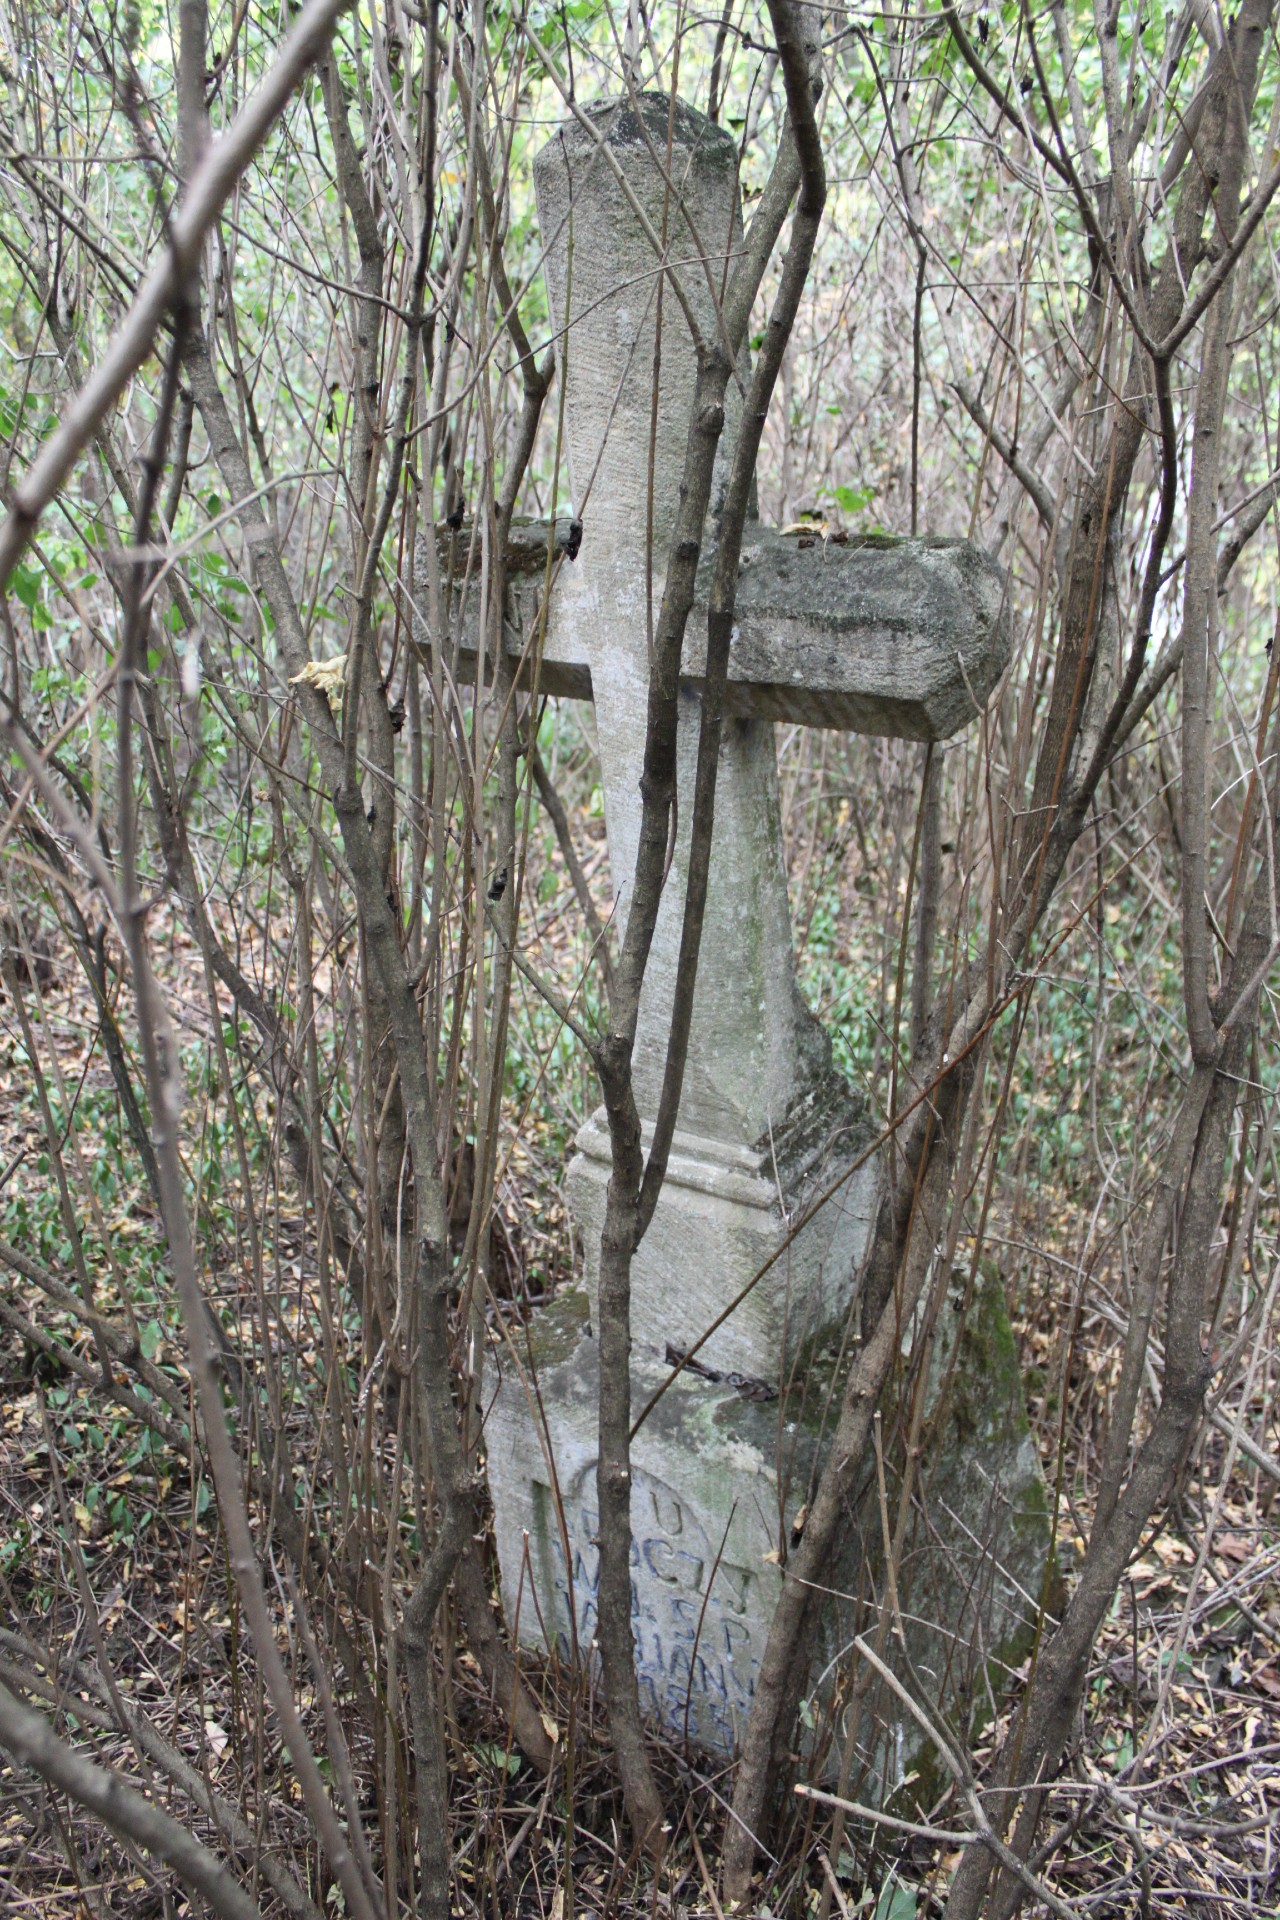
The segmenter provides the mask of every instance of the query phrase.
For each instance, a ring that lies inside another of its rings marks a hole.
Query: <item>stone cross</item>
[[[1008,659],[1003,576],[968,542],[929,539],[832,542],[753,526],[747,530],[740,569],[707,904],[685,1083],[666,1184],[632,1269],[633,1392],[636,1408],[763,1268],[763,1277],[703,1345],[636,1437],[633,1488],[633,1603],[644,1700],[658,1723],[704,1747],[731,1752],[741,1731],[793,1519],[821,1451],[822,1395],[787,1392],[798,1372],[817,1383],[853,1303],[878,1185],[874,1161],[853,1170],[873,1131],[796,986],[772,723],[780,720],[924,740],[943,739],[979,715]],[[651,618],[656,621],[676,512],[696,373],[694,341],[652,246],[657,233],[705,332],[717,326],[713,292],[732,269],[742,232],[735,142],[689,106],[646,95],[637,105],[603,102],[562,127],[534,163],[552,318],[559,344],[569,476],[582,539],[543,611],[538,578],[515,583],[505,643],[523,672],[537,650],[542,690],[593,701],[619,926],[625,921],[638,837]],[[580,1132],[567,1186],[585,1249],[585,1289],[540,1314],[531,1331],[528,1369],[503,1373],[486,1437],[507,1616],[523,1634],[586,1658],[594,1627],[595,1344],[591,1328],[609,1164],[608,1129],[597,1115]],[[705,597],[686,629],[678,731],[679,829],[642,995],[635,1059],[637,1107],[650,1126],[658,1105],[679,947],[705,650]],[[731,390],[724,445],[731,446],[737,418]]]

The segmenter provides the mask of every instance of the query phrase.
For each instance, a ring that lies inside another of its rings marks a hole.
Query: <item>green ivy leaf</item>
[[[854,514],[864,511],[874,497],[875,491],[873,487],[854,488],[844,485],[837,485],[829,490],[831,496],[845,513]]]
[[[874,1912],[874,1920],[915,1920],[918,1902],[915,1889],[907,1887],[898,1880],[896,1875],[892,1875],[882,1886]]]
[[[20,564],[13,571],[11,578],[11,585],[18,598],[28,610],[33,610],[40,592],[41,576],[32,569]]]

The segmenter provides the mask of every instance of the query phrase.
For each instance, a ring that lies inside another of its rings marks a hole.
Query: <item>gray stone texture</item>
[[[574,512],[584,528],[578,558],[561,570],[548,624],[547,651],[589,663],[619,927],[625,925],[641,812],[639,781],[647,714],[650,616],[656,621],[677,506],[696,377],[696,354],[680,305],[658,272],[653,248],[630,203],[634,197],[655,233],[669,234],[669,253],[704,332],[717,326],[711,290],[742,237],[736,150],[732,137],[684,106],[676,114],[670,171],[679,198],[669,194],[659,160],[668,147],[668,103],[646,96],[642,122],[629,107],[606,104],[587,112],[607,142],[607,158],[580,125],[569,121],[535,159],[534,171],[552,317],[561,343],[565,433]],[[826,1065],[829,1050],[795,986],[772,727],[746,718],[726,726],[721,758],[705,942],[681,1115],[686,1132],[750,1148],[781,1124]],[[657,1110],[678,955],[700,706],[694,693],[684,693],[679,734],[680,831],[646,976],[635,1062],[636,1097],[642,1114]],[[659,298],[663,327],[658,405],[652,396]],[[723,446],[737,430],[732,382]],[[625,172],[630,199],[608,160]]]
[[[849,1506],[814,1664],[810,1733],[829,1727],[822,1770],[836,1774],[850,1737],[857,1797],[883,1800],[914,1771],[923,1776],[913,1798],[926,1806],[938,1781],[918,1725],[885,1688],[854,1695],[853,1634],[876,1635],[882,1607],[891,1613],[883,1657],[961,1731],[982,1722],[1007,1673],[1025,1654],[1046,1563],[1049,1526],[1045,1493],[1027,1423],[1015,1348],[998,1279],[986,1276],[966,1303],[966,1275],[953,1275],[919,1386],[925,1397],[917,1475],[896,1578],[897,1617],[888,1609],[880,1502],[872,1466]],[[633,1449],[633,1616],[644,1709],[667,1736],[713,1753],[731,1755],[738,1744],[796,1524],[811,1493],[838,1385],[834,1355],[789,1371],[772,1391],[747,1378],[681,1374],[638,1432]],[[486,1428],[490,1481],[501,1490],[498,1539],[506,1618],[520,1623],[522,1637],[590,1666],[598,1572],[595,1493],[597,1361],[585,1297],[573,1291],[539,1316],[529,1358],[552,1444],[532,1410],[532,1377],[505,1379]],[[632,1371],[637,1411],[667,1378],[670,1370],[639,1350]],[[917,1327],[904,1335],[902,1385],[886,1414],[886,1432],[911,1417],[910,1363]],[[902,1447],[886,1443],[888,1526],[897,1523]]]
[[[789,722],[923,740],[945,740],[979,717],[1008,661],[1008,615],[1003,574],[989,556],[966,540],[864,536],[844,543],[754,526],[747,531],[740,563],[727,699],[728,709]],[[705,623],[693,621],[686,650],[686,670],[696,686],[705,662]]]
[[[664,1358],[669,1349],[684,1355],[700,1340],[728,1302],[762,1269],[767,1269],[739,1307],[699,1348],[698,1359],[715,1370],[776,1380],[789,1363],[823,1345],[847,1318],[876,1200],[877,1168],[873,1159],[852,1175],[846,1171],[874,1137],[866,1117],[838,1076],[828,1073],[771,1137],[751,1149],[676,1130],[664,1192],[632,1267],[632,1333],[637,1349]],[[581,1130],[567,1179],[571,1210],[583,1236],[585,1288],[594,1313],[597,1294],[600,1241],[610,1167],[607,1127],[595,1117]]]
[[[665,1732],[713,1752],[732,1753],[739,1739],[782,1575],[765,1557],[779,1543],[777,1400],[749,1399],[749,1389],[682,1374],[638,1434],[633,1451],[633,1616],[644,1709]],[[598,1577],[596,1489],[597,1355],[583,1294],[573,1293],[540,1315],[531,1360],[548,1420],[555,1472],[533,1438],[536,1423],[522,1385],[506,1380],[486,1427],[490,1480],[503,1494],[496,1502],[505,1612],[534,1641],[548,1640],[564,1657],[590,1661]],[[638,1354],[632,1372],[637,1407],[660,1385],[668,1370],[651,1356]]]

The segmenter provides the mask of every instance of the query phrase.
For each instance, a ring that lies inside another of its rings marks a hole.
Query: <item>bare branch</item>
[[[190,1886],[200,1893],[224,1920],[264,1920],[261,1911],[222,1862],[176,1820],[152,1804],[112,1772],[85,1758],[59,1739],[43,1715],[23,1704],[0,1682],[0,1747],[90,1810],[121,1836],[163,1859]]]
[[[166,251],[150,272],[113,341],[16,488],[12,504],[0,526],[0,586],[4,586],[42,514],[130,378],[146,360],[167,314],[183,293],[206,238],[243,173],[306,72],[328,40],[334,24],[351,0],[308,0],[273,67],[229,130],[205,152],[172,221]]]

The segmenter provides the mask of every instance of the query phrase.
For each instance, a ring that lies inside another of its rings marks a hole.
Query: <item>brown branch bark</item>
[[[961,999],[937,1062],[958,1061],[929,1105],[898,1135],[897,1194],[885,1193],[862,1285],[866,1343],[846,1383],[837,1433],[771,1628],[745,1736],[732,1821],[726,1834],[724,1877],[727,1896],[742,1900],[748,1890],[756,1836],[763,1833],[775,1760],[785,1752],[808,1656],[814,1590],[821,1587],[844,1491],[853,1485],[866,1451],[872,1410],[887,1378],[896,1331],[917,1297],[924,1278],[912,1253],[919,1204],[940,1218],[947,1186],[939,1148],[955,1136],[973,1084],[968,1044],[1003,998],[1053,895],[1115,741],[1089,764],[1087,780],[1070,787],[1070,771],[1081,740],[1105,604],[1115,592],[1111,558],[1117,517],[1126,499],[1145,433],[1144,404],[1113,405],[1110,435],[1078,499],[1068,554],[1053,690],[1039,745],[1031,803],[1014,861],[999,967],[974,1002]],[[1168,333],[1186,307],[1188,283],[1206,253],[1206,215],[1222,220],[1223,192],[1238,194],[1243,150],[1241,135],[1252,102],[1271,0],[1252,0],[1235,22],[1214,71],[1196,142],[1200,165],[1187,172],[1168,248],[1147,307],[1148,330],[1158,338]],[[1186,1385],[1170,1398],[1168,1418],[1194,1422],[1197,1400]],[[1135,346],[1127,392],[1150,391],[1139,347]],[[988,1857],[975,1847],[966,1857],[961,1876],[985,1874]],[[1130,1479],[1134,1494],[1151,1493],[1157,1481]],[[1025,1860],[1024,1832],[1013,1840],[1014,1853]],[[977,1906],[957,1907],[964,1920],[973,1920]]]
[[[259,1873],[295,1920],[321,1920],[321,1914],[286,1863],[261,1844],[260,1839],[236,1806],[217,1793],[172,1743],[161,1735],[145,1713],[129,1704],[117,1687],[109,1687],[105,1676],[83,1659],[73,1664],[76,1687],[91,1691],[103,1705],[96,1707],[78,1692],[74,1710],[77,1721],[107,1731],[119,1728],[127,1733],[148,1760],[170,1777],[196,1806],[224,1832],[237,1852]],[[56,1706],[64,1700],[67,1691],[12,1660],[0,1657],[0,1678],[11,1690],[29,1694]],[[0,1644],[27,1661],[36,1658],[52,1672],[55,1664],[14,1634],[0,1630]],[[57,1667],[65,1676],[67,1665],[64,1659]]]
[[[447,1216],[436,1135],[434,1098],[421,1021],[361,796],[347,787],[342,745],[324,697],[307,687],[301,689],[315,747],[333,800],[374,977],[385,995],[412,1160],[416,1214],[414,1291],[417,1311],[417,1390],[428,1433],[441,1515],[436,1541],[405,1611],[403,1632],[414,1724],[420,1842],[424,1850],[424,1907],[433,1916],[448,1913],[447,1783],[436,1708],[431,1642],[435,1614],[457,1559],[476,1525],[476,1488],[464,1457],[453,1407],[447,1303],[450,1269]],[[259,501],[203,338],[186,349],[184,369],[225,484],[235,502],[257,582],[275,618],[277,637],[290,675],[300,673],[308,659],[304,632],[274,532]]]
[[[0,1747],[92,1812],[122,1837],[160,1857],[225,1920],[263,1920],[261,1910],[226,1866],[179,1822],[151,1803],[114,1773],[85,1758],[56,1736],[44,1715],[22,1703],[0,1682]]]

